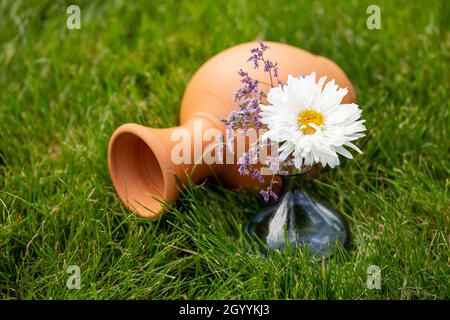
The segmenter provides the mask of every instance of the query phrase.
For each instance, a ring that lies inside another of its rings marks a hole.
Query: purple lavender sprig
[[[238,108],[230,113],[227,119],[223,120],[227,127],[234,130],[239,129],[246,130],[251,127],[255,127],[257,129],[261,128],[260,118],[259,115],[260,109],[259,105],[265,96],[264,92],[258,87],[259,81],[251,78],[246,71],[245,73],[242,69],[237,72],[241,78],[241,87],[237,89],[234,95],[234,101]]]
[[[248,58],[247,62],[253,62],[254,64],[254,69],[258,69],[261,61],[264,61],[264,52],[269,48],[262,40],[258,41],[259,47],[253,48],[250,50],[251,54],[252,55]]]
[[[236,110],[232,111],[229,115],[227,119],[222,119],[226,126],[226,127],[234,130],[241,129],[245,131],[251,127],[258,129],[262,126],[259,115],[261,102],[266,96],[264,92],[259,88],[260,84],[268,85],[274,88],[274,79],[279,86],[284,84],[279,78],[277,63],[267,59],[264,55],[265,51],[270,48],[262,41],[258,41],[259,47],[252,48],[250,57],[247,60],[247,62],[253,62],[254,69],[259,69],[260,65],[263,65],[264,72],[269,74],[270,78],[270,84],[251,78],[247,72],[241,69],[237,72],[241,79],[242,86],[237,89],[234,95],[234,101],[237,106]]]
[[[265,57],[264,54],[267,49],[271,48],[264,43],[262,40],[258,41],[259,47],[251,49],[251,55],[247,61],[249,62],[253,62],[254,66],[254,69],[259,69],[260,65],[263,64],[264,72],[268,73],[270,77],[271,83],[270,82],[271,87],[274,87],[274,80],[276,80],[278,85],[283,85],[284,83],[279,79],[278,75],[279,75],[277,63],[270,60]]]
[[[263,71],[269,74],[270,79],[270,83],[268,83],[251,78],[247,72],[241,69],[237,72],[241,78],[240,82],[242,83],[241,87],[236,90],[234,97],[234,101],[237,106],[236,110],[231,111],[227,119],[222,119],[228,129],[234,130],[239,129],[245,131],[251,128],[259,129],[263,126],[260,120],[260,105],[262,101],[266,96],[264,92],[259,86],[260,84],[275,87],[274,81],[279,85],[283,86],[285,84],[279,79],[278,64],[266,58],[264,54],[270,47],[262,41],[258,41],[258,47],[250,49],[251,54],[247,61],[253,63],[254,69],[258,69],[263,65]],[[248,175],[262,183],[264,179],[258,169],[254,168],[250,162],[250,152],[245,152],[238,161],[240,175]],[[276,182],[273,175],[268,186],[259,192],[267,203],[272,198],[277,201],[278,197],[273,190],[273,186]],[[257,157],[259,160],[259,154],[257,153]]]
[[[250,176],[254,179],[259,181],[260,183],[264,183],[264,179],[260,172],[250,164],[250,152],[244,152],[240,159],[238,161],[238,170],[241,175],[246,175]]]
[[[268,186],[260,191],[260,193],[266,203],[267,202],[270,200],[271,196],[275,201],[278,200],[278,196],[273,190],[273,186],[278,183],[277,182],[274,178],[276,177],[274,176],[272,176],[272,178]]]

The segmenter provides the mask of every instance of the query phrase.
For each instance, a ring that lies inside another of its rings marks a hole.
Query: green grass
[[[366,29],[366,7],[374,2],[251,1],[155,1],[147,3],[135,1],[73,1],[81,6],[82,30],[66,30],[66,1],[0,1],[0,299],[164,299],[168,298],[211,299],[381,299],[450,299],[449,245],[449,123],[450,7],[448,1],[422,1],[376,1],[381,8],[382,30]],[[267,260],[248,254],[240,236],[242,226],[264,204],[256,193],[230,191],[213,182],[186,188],[175,206],[162,219],[150,221],[139,218],[125,209],[115,194],[108,175],[106,157],[108,140],[115,128],[128,121],[155,127],[175,126],[183,90],[196,69],[210,56],[234,44],[255,39],[263,39],[286,42],[332,59],[343,68],[355,86],[368,128],[368,136],[358,143],[365,153],[335,170],[323,172],[312,182],[313,192],[341,210],[350,222],[354,240],[354,248],[323,265],[310,260],[304,255],[273,255]],[[382,290],[368,290],[366,286],[366,268],[373,264],[382,267]],[[73,264],[80,265],[82,289],[70,291],[66,287],[66,267]]]

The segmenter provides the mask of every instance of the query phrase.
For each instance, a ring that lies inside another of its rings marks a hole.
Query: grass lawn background
[[[178,298],[199,299],[304,299],[349,298],[430,299],[450,297],[448,180],[449,174],[449,99],[450,7],[448,1],[421,1],[215,1],[47,1],[0,1],[0,299],[83,299],[88,298],[153,299]],[[108,175],[106,157],[108,141],[115,128],[128,121],[155,127],[176,126],[179,106],[185,86],[198,67],[212,55],[232,45],[256,39],[286,42],[332,59],[343,68],[355,87],[368,130],[368,136],[357,143],[365,153],[331,171],[325,171],[314,180],[312,193],[327,200],[344,213],[352,227],[354,249],[324,264],[308,260],[305,256],[273,255],[268,261],[248,253],[240,237],[241,228],[263,204],[257,193],[230,191],[213,182],[188,187],[168,214],[159,220],[144,220],[127,211],[116,196]],[[81,7],[81,30],[67,30],[65,9],[73,2]],[[366,26],[368,4],[378,4],[381,9],[381,30],[369,30]],[[381,269],[381,290],[368,290],[366,286],[368,265],[378,265]],[[81,290],[68,290],[66,267],[79,264],[81,271]]]

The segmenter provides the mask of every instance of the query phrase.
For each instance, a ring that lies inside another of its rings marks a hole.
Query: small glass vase
[[[288,246],[300,250],[309,250],[310,256],[328,258],[334,254],[338,242],[343,248],[348,248],[350,243],[350,232],[346,220],[340,212],[317,200],[310,196],[302,187],[295,189],[298,184],[294,181],[312,168],[310,167],[296,168],[291,164],[285,163],[280,165],[277,175],[282,179],[282,191],[276,203],[258,212],[253,218],[245,230],[247,235],[263,245],[260,250],[267,251],[279,250],[283,253]]]

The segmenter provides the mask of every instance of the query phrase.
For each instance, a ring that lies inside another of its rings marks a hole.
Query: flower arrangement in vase
[[[334,168],[340,164],[339,155],[351,159],[352,155],[347,148],[363,153],[353,142],[364,136],[365,127],[361,115],[361,110],[356,103],[341,103],[348,92],[347,88],[340,88],[332,78],[328,83],[326,77],[317,78],[314,72],[304,75],[288,75],[286,83],[279,79],[278,64],[265,56],[266,51],[271,48],[260,40],[257,47],[250,50],[250,56],[247,61],[252,63],[254,69],[261,69],[268,74],[269,82],[250,77],[248,71],[238,70],[242,85],[233,96],[237,107],[223,121],[228,129],[246,131],[250,129],[261,131],[257,140],[239,159],[239,173],[261,181],[265,180],[257,164],[269,166],[272,176],[269,185],[260,191],[266,203],[272,198],[278,202],[256,214],[247,228],[249,234],[265,242],[269,249],[284,249],[286,245],[295,246],[305,246],[312,250],[313,255],[330,256],[338,242],[345,246],[349,241],[349,230],[344,218],[338,211],[327,206],[309,196],[304,190],[292,190],[293,179],[308,171],[315,165]],[[276,177],[281,178],[283,187],[281,198],[274,190],[274,185],[278,183]],[[271,148],[271,157],[265,157],[261,155],[261,146]],[[269,88],[267,95],[263,89],[263,85]]]
[[[110,140],[108,148],[108,166],[113,186],[119,197],[128,209],[143,217],[156,219],[175,203],[182,186],[187,184],[188,178],[194,182],[201,181],[211,176],[217,177],[224,186],[232,188],[258,188],[276,183],[280,178],[278,176],[272,182],[270,174],[261,176],[252,171],[256,176],[240,174],[245,173],[246,162],[251,163],[250,154],[243,158],[239,148],[228,153],[229,148],[221,148],[226,151],[223,157],[226,161],[205,161],[203,152],[218,143],[214,138],[216,134],[228,137],[226,127],[220,119],[228,116],[231,110],[236,109],[233,94],[242,84],[243,78],[236,73],[248,57],[248,52],[258,44],[254,41],[235,45],[218,53],[202,64],[192,77],[184,92],[180,108],[179,125],[169,128],[151,128],[142,124],[128,123],[122,125],[115,130]],[[349,88],[342,102],[349,103],[356,101],[351,82],[339,66],[325,57],[314,55],[304,50],[287,44],[275,42],[266,42],[270,47],[269,53],[265,47],[264,52],[278,59],[278,65],[267,63],[272,73],[264,72],[264,67],[249,70],[248,75],[263,82],[278,84],[277,79],[269,78],[273,74],[275,78],[288,79],[287,69],[293,74],[309,74],[314,71],[319,75],[334,79],[341,86]],[[258,50],[253,50],[253,63],[261,64]],[[179,154],[177,145],[187,133],[186,143]],[[267,94],[269,86],[258,82],[257,86],[263,89],[261,93]],[[265,197],[274,197],[276,193],[265,188]],[[253,113],[255,120],[259,119],[259,112]],[[231,136],[227,144],[240,136]],[[238,126],[243,129],[246,125],[242,123]],[[275,68],[279,68],[280,72],[276,74]],[[243,119],[240,113],[235,116]],[[259,103],[253,106],[259,109]],[[244,151],[248,146],[244,142]],[[216,155],[221,153],[218,149]],[[249,108],[245,111],[253,111]]]

